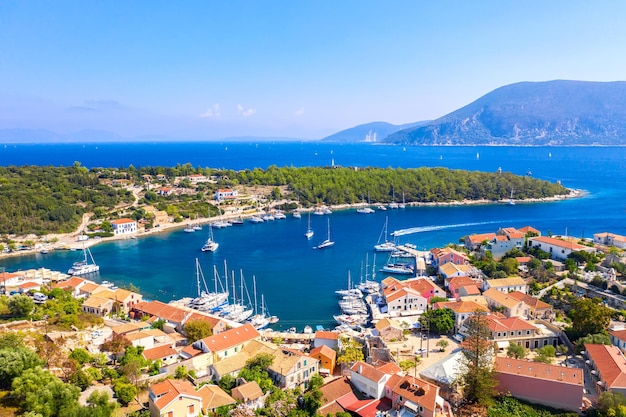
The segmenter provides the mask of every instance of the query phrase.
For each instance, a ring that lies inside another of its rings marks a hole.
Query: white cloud
[[[217,103],[211,107],[207,109],[204,113],[200,114],[201,119],[202,118],[219,118],[221,115],[220,109],[220,105]]]
[[[298,110],[294,112],[294,115],[299,117],[300,116],[304,115],[305,110],[303,109],[305,108],[302,108],[298,109]]]
[[[252,108],[245,109],[241,104],[238,104],[237,107],[238,112],[244,117],[247,117],[252,115],[256,113],[256,110]]]

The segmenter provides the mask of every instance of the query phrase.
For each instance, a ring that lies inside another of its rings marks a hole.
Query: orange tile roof
[[[327,407],[335,402],[338,399],[347,394],[352,393],[352,387],[347,377],[343,375],[343,377],[335,379],[321,386],[320,390],[322,394],[322,405],[320,408],[320,413],[323,409],[323,415],[326,415],[331,409]],[[338,404],[332,409],[337,409],[338,406],[340,411],[345,411]]]
[[[30,282],[26,282],[20,285],[19,284],[19,288],[25,289],[39,287],[42,285],[36,282],[28,281]]]
[[[217,325],[218,325],[220,321],[223,321],[219,318],[196,313],[192,313],[190,314],[192,315],[187,318],[186,322],[197,320],[206,322],[213,328]]]
[[[245,402],[249,401],[253,401],[263,396],[263,393],[260,387],[256,381],[253,381],[246,383],[232,389],[233,398],[244,401]]]
[[[535,233],[535,234],[539,235],[542,233],[538,230],[531,226],[525,226],[518,229],[518,230],[523,233],[526,234],[529,232]]]
[[[510,228],[504,228],[500,229],[510,238],[513,239],[521,239],[525,237],[525,233],[522,232],[512,227],[508,227]]]
[[[170,356],[176,356],[177,352],[169,345],[164,345],[162,346],[156,347],[144,350],[142,354],[148,360],[155,360],[164,358]]]
[[[76,288],[86,283],[86,280],[83,279],[78,277],[72,277],[67,280],[58,282],[53,285],[54,288]]]
[[[475,312],[476,310],[488,312],[489,310],[484,306],[473,301],[455,301],[453,302],[438,302],[434,304],[433,308],[448,308],[452,310],[457,314],[462,313],[468,313]]]
[[[180,395],[182,395],[196,399],[200,402],[202,401],[202,397],[195,391],[192,384],[186,380],[173,380],[167,379],[164,381],[150,386],[150,390],[155,396],[159,397],[154,402],[155,406],[160,410],[168,405]]]
[[[475,295],[479,295],[481,294],[476,284],[471,284],[473,285],[466,285],[460,288],[461,289],[463,289],[468,296]]]
[[[116,225],[132,223],[136,222],[135,220],[128,218],[120,218],[122,219],[118,219],[110,221],[111,224],[116,224]]]
[[[496,234],[494,233],[484,233],[480,234],[473,234],[468,236],[469,239],[471,243],[475,244],[479,244],[486,240],[490,240],[496,236]]]
[[[402,372],[402,369],[397,365],[393,362],[386,362],[375,367],[386,374],[391,375],[397,374]]]
[[[447,279],[448,283],[448,286],[453,286],[457,288],[459,288],[468,285],[476,285],[476,281],[467,276],[457,276],[459,277],[455,277],[449,278]]]
[[[210,384],[206,384],[199,389],[198,393],[202,398],[202,406],[203,410],[212,410],[226,405],[235,404],[237,401],[217,385]]]
[[[319,330],[321,331],[316,331],[315,336],[316,340],[317,339],[338,340],[338,332],[330,331],[325,331]]]
[[[510,295],[508,296],[515,298],[532,308],[536,310],[551,309],[552,307],[551,305],[536,298],[528,294],[525,294],[519,291],[514,291],[507,294]]]
[[[496,373],[501,373],[521,375],[526,377],[553,381],[558,381],[565,384],[571,384],[583,386],[584,382],[584,373],[582,369],[576,368],[571,368],[535,362],[504,357],[496,357],[494,365]]]
[[[436,385],[431,384],[418,378],[406,375],[392,388],[394,393],[400,396],[406,400],[411,401],[434,413],[436,406],[436,401],[439,389]]]
[[[609,330],[609,334],[620,340],[626,341],[626,329],[622,329],[624,330]]]
[[[385,377],[385,373],[366,363],[358,361],[349,369],[352,371],[359,374],[368,379],[375,382],[379,382]]]
[[[212,352],[218,352],[256,338],[260,336],[259,332],[249,323],[239,327],[230,329],[215,335],[202,339],[202,343]]]
[[[325,345],[318,346],[320,347],[315,348],[310,351],[309,356],[313,357],[317,357],[317,355],[320,355],[330,359],[335,360],[338,353],[334,350]]]
[[[531,238],[533,242],[539,242],[558,247],[560,247],[574,251],[577,251],[589,249],[591,248],[572,242],[569,242],[564,240],[553,238],[545,236],[535,237]]]
[[[190,357],[193,357],[199,355],[203,353],[202,350],[201,350],[197,348],[192,345],[188,345],[181,350],[181,353],[183,353]]]
[[[500,291],[497,289],[492,287],[487,290],[483,292],[483,296],[491,300],[496,303],[508,308],[513,308],[519,305],[522,301],[510,296],[510,295]]]
[[[152,301],[148,302],[141,302],[133,306],[134,310],[172,322],[177,323],[181,323],[188,312],[182,309],[157,301]]]
[[[497,317],[492,314],[485,316],[488,321],[488,326],[491,331],[494,332],[526,330],[538,330],[535,326],[525,320],[518,317],[514,317],[506,318]]]
[[[515,260],[520,264],[524,263],[528,263],[531,259],[531,257],[515,257]]]
[[[608,386],[604,389],[617,388],[626,388],[626,359],[618,348],[612,345],[590,344],[585,344],[585,350],[594,363],[602,379]]]

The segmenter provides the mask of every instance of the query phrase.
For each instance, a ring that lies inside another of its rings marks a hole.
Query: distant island
[[[617,146],[626,145],[626,82],[592,82],[558,80],[545,82],[523,82],[500,87],[464,107],[433,121],[421,122],[406,128],[382,123],[366,124],[345,130],[321,140],[346,142],[350,136],[353,142],[368,142],[375,135],[377,143],[400,145],[481,145],[548,146]]]

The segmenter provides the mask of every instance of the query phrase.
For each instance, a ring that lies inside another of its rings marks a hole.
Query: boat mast
[[[256,283],[256,279],[254,274],[253,277],[253,283],[254,301],[254,311],[256,316],[258,314],[257,305],[257,300]]]
[[[375,269],[376,253],[374,253],[373,263],[372,270],[372,281],[375,281],[376,276]]]
[[[199,298],[201,295],[200,279],[199,272],[199,262],[197,257],[196,260],[196,272],[197,288],[197,292]]]

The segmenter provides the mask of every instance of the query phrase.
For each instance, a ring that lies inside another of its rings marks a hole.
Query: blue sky
[[[103,129],[127,136],[155,134],[175,138],[198,137],[216,138],[247,135],[317,139],[343,129],[375,120],[399,124],[438,118],[505,84],[560,79],[607,81],[626,80],[626,45],[626,2],[552,1],[370,1],[366,0],[316,1],[87,1],[53,1],[9,0],[0,1],[0,128],[47,129],[63,133],[85,129]]]

